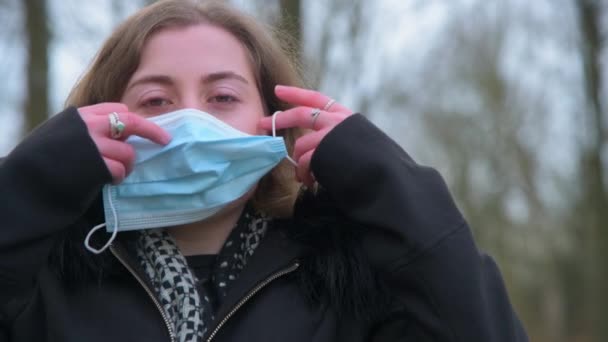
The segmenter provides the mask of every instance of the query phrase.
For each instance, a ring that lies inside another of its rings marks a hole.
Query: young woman
[[[419,165],[370,122],[319,92],[303,89],[287,54],[261,24],[223,4],[168,0],[147,7],[125,21],[104,44],[94,62],[70,95],[67,108],[32,132],[0,164],[2,234],[0,238],[0,340],[21,341],[524,341],[528,339],[512,308],[495,263],[476,248],[470,231],[436,170]]]

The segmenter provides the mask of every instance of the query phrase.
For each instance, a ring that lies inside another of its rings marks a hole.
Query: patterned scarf
[[[165,230],[161,229],[141,230],[137,243],[137,256],[139,263],[151,281],[154,289],[179,341],[190,341],[201,340],[214,318],[214,314],[210,300],[205,294],[202,299],[197,288],[198,280],[188,266],[186,259],[180,252],[175,242]],[[270,220],[262,214],[254,213],[250,210],[246,209],[229,236],[219,254],[214,272],[210,280],[217,290],[220,298],[225,297],[231,282],[236,279],[259,244],[267,229]]]

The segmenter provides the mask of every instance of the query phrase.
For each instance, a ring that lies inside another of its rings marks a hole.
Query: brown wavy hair
[[[104,43],[88,69],[73,88],[66,102],[66,106],[80,107],[103,102],[119,102],[131,77],[139,66],[141,53],[148,39],[155,33],[167,28],[182,27],[201,24],[209,24],[223,29],[235,36],[248,51],[252,68],[262,100],[266,115],[291,107],[281,101],[274,95],[274,87],[278,84],[297,86],[302,86],[303,82],[297,65],[292,42],[288,36],[262,24],[255,19],[224,3],[216,1],[201,2],[186,0],[163,0],[144,8],[130,17],[117,27],[112,34]],[[290,216],[298,186],[295,180],[293,167],[284,161],[261,180],[253,198],[253,203],[256,208],[274,216]],[[292,152],[295,138],[302,133],[296,129],[288,129],[279,133],[285,138],[288,151]]]

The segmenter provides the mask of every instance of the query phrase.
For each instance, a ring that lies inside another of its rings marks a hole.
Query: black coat
[[[492,259],[477,250],[469,228],[454,204],[443,180],[435,170],[418,165],[395,143],[362,116],[355,115],[347,119],[326,136],[314,154],[311,167],[322,189],[316,193],[302,192],[292,219],[278,221],[268,233],[223,301],[206,339],[216,341],[527,341],[526,334],[511,306],[498,269]],[[42,125],[0,162],[0,228],[0,341],[171,341],[170,332],[153,291],[131,256],[128,233],[120,233],[111,250],[99,256],[88,253],[82,245],[85,233],[103,219],[99,190],[111,177],[76,110],[71,107]]]

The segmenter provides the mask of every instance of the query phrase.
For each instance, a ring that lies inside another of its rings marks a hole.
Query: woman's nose
[[[184,108],[194,109],[202,111],[206,111],[206,109],[205,102],[197,96],[193,95],[192,95],[185,98],[183,98],[179,105],[179,109],[186,109]]]

